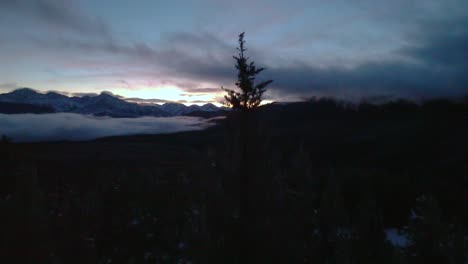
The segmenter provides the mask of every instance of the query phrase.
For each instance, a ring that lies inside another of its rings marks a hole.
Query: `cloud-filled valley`
[[[156,117],[122,118],[99,117],[88,115],[83,115],[68,113],[55,113],[51,114],[16,114],[12,115],[0,114],[0,135],[4,135],[16,142],[71,140],[87,140],[109,136],[123,135],[146,134],[171,133],[176,132],[202,129],[210,125],[209,120],[195,117],[166,117],[162,118]]]

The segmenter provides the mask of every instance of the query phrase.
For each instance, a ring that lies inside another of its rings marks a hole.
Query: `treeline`
[[[5,137],[0,146],[0,212],[0,258],[14,263],[241,263],[243,244],[249,242],[252,263],[466,263],[467,257],[468,197],[466,191],[468,187],[466,154],[467,146],[467,102],[433,101],[421,104],[399,101],[378,105],[344,103],[329,99],[315,99],[308,102],[261,107],[249,125],[249,173],[251,177],[249,193],[252,211],[247,220],[239,218],[243,190],[240,180],[243,138],[240,133],[238,116],[232,114],[219,125],[202,132],[146,137],[124,137],[111,140],[82,143],[61,143],[13,144]],[[73,159],[78,146],[89,154],[89,159]],[[241,232],[241,223],[250,222],[251,235]],[[49,158],[51,153],[63,158]]]
[[[379,115],[382,117],[404,117],[412,113],[422,113],[440,115],[468,113],[468,97],[453,99],[454,100],[440,98],[425,100],[417,102],[402,98],[389,100],[379,103],[373,103],[364,99],[357,103],[349,101],[326,97],[312,97],[302,102],[282,103],[274,103],[262,106],[259,110],[267,114],[278,114],[289,115],[293,114],[295,118],[304,118],[309,119],[337,117],[346,118],[345,113],[352,113],[359,114],[362,118],[369,117],[373,117]]]

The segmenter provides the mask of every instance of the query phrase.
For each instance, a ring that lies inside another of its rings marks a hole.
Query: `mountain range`
[[[162,105],[155,104],[151,105],[146,105],[129,102],[105,92],[94,96],[70,97],[54,92],[41,93],[29,88],[21,88],[5,94],[0,94],[0,113],[26,113],[65,112],[83,114],[90,114],[98,116],[125,117],[135,117],[146,116],[165,117],[185,115],[210,116],[222,115],[227,109],[218,107],[210,103],[201,106],[197,105],[193,105],[187,106],[180,103],[166,103]]]

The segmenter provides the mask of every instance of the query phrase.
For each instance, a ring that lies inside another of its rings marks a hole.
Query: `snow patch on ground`
[[[395,228],[390,228],[385,230],[387,241],[388,239],[391,243],[393,245],[397,247],[408,247],[411,243],[410,239],[409,239],[408,235],[401,231]]]

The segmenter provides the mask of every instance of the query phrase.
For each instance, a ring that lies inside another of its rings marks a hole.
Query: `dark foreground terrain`
[[[217,126],[201,131],[162,135],[148,135],[107,138],[84,142],[12,143],[5,138],[0,146],[0,263],[246,263],[248,259],[252,263],[466,263],[468,235],[468,102],[432,101],[420,104],[399,100],[378,106],[364,103],[357,105],[322,99],[285,105],[274,104],[263,107],[251,117],[247,133],[240,133],[238,116],[233,112]],[[248,174],[248,185],[241,180]]]

